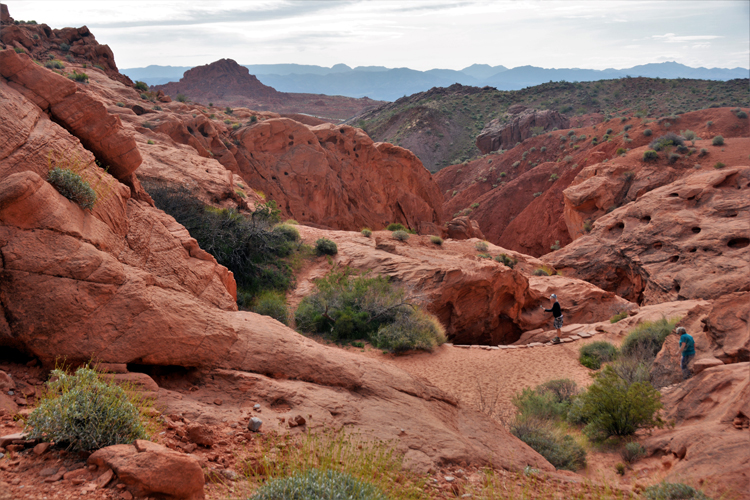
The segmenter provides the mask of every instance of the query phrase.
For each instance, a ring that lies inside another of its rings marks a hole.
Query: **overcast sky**
[[[461,69],[474,63],[512,67],[530,65],[551,68],[625,68],[640,64],[673,61],[695,67],[750,67],[750,1],[689,0],[647,1],[630,0],[566,1],[546,0],[444,1],[391,0],[311,1],[256,0],[250,1],[39,1],[5,0],[14,19],[35,20],[55,28],[87,25],[100,43],[111,46],[120,69],[150,65],[197,66],[228,57],[242,64],[296,63],[329,66],[342,62],[352,67],[374,65],[425,70],[436,68]]]

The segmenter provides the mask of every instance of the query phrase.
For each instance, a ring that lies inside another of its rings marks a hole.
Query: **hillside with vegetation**
[[[353,118],[348,122],[362,128],[376,141],[390,142],[413,151],[431,172],[436,172],[447,166],[463,162],[480,155],[475,140],[488,122],[498,118],[501,122],[510,120],[509,107],[519,105],[540,110],[555,110],[570,118],[572,125],[583,125],[583,115],[596,114],[585,118],[587,123],[602,121],[623,113],[655,118],[713,107],[745,106],[748,99],[748,79],[737,79],[724,82],[703,80],[644,78],[624,78],[592,82],[552,82],[516,91],[500,91],[490,87],[481,88],[455,85],[445,88],[437,88],[400,99]]]

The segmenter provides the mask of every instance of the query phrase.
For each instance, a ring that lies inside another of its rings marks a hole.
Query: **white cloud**
[[[652,38],[657,39],[662,39],[668,43],[678,43],[694,41],[709,40],[724,38],[723,36],[709,35],[700,35],[682,36],[678,36],[673,33],[668,33],[664,35],[653,35]]]

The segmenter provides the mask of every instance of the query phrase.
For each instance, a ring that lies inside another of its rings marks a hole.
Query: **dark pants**
[[[683,375],[683,381],[689,378],[691,374],[688,366],[690,362],[691,362],[695,355],[691,354],[692,355],[683,355],[681,359],[681,367]]]

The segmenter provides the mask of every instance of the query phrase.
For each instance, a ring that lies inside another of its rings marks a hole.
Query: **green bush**
[[[284,324],[288,324],[289,314],[284,294],[280,292],[268,290],[263,292],[256,298],[255,303],[252,307],[252,311],[258,314],[269,316]]]
[[[391,352],[398,353],[410,350],[419,350],[430,351],[445,342],[445,330],[438,320],[433,316],[421,310],[402,310],[393,322],[380,327],[371,338],[372,343],[377,347]]]
[[[617,347],[605,341],[596,341],[582,346],[579,350],[579,360],[582,365],[594,370],[598,370],[603,363],[614,360],[618,352]]]
[[[176,97],[176,100],[179,102],[184,103],[188,101],[188,97],[185,95],[181,93],[178,93]]]
[[[67,77],[75,81],[80,82],[88,82],[89,78],[87,74],[83,72],[79,73],[75,70]]]
[[[517,409],[517,417],[519,421],[531,419],[548,421],[566,418],[569,408],[578,392],[575,382],[567,379],[551,380],[533,389],[527,387],[519,394],[513,395],[512,402]]]
[[[627,317],[628,317],[628,312],[626,311],[621,311],[610,318],[610,323],[614,324],[618,322]]]
[[[360,480],[348,474],[332,470],[323,471],[316,469],[311,469],[304,472],[298,472],[288,477],[273,479],[261,486],[249,500],[361,500],[387,500],[386,495],[376,487],[366,482]]]
[[[510,428],[513,434],[540,454],[558,469],[562,469],[574,471],[584,468],[586,464],[586,452],[571,436],[567,435],[559,437],[544,424],[533,420],[518,421]]]
[[[644,136],[648,137],[652,135],[652,130],[647,128],[647,129],[644,130],[643,133]]]
[[[78,174],[70,170],[56,167],[49,171],[47,181],[55,187],[58,192],[68,199],[77,203],[81,208],[90,210],[94,207],[97,196],[93,188]]]
[[[338,251],[336,243],[329,239],[325,238],[321,238],[316,241],[315,248],[318,255],[335,255]]]
[[[700,491],[690,486],[680,483],[671,483],[664,482],[646,488],[643,494],[647,500],[710,500],[710,498]]]
[[[401,230],[397,230],[392,233],[392,237],[397,240],[401,241],[405,241],[409,239],[410,235],[405,231]]]
[[[366,237],[371,237],[372,233],[372,231],[368,228],[364,228],[361,230],[361,234]]]
[[[661,151],[668,147],[673,146],[680,146],[684,145],[684,138],[674,133],[670,132],[653,140],[649,145],[650,149],[657,151]]]
[[[249,217],[231,209],[218,209],[205,205],[184,187],[175,188],[153,183],[143,183],[157,206],[172,216],[190,232],[191,236],[197,240],[200,247],[214,256],[218,263],[232,271],[239,288],[251,297],[265,290],[285,291],[294,284],[292,269],[286,259],[301,249],[298,232],[286,229],[288,225],[277,226],[280,214],[273,201],[259,205]]]
[[[68,449],[75,451],[96,450],[110,445],[131,443],[137,439],[146,439],[147,435],[138,406],[139,402],[122,388],[106,382],[100,378],[96,371],[88,367],[81,367],[72,375],[60,369],[53,370],[45,392],[37,406],[31,413],[26,423],[26,429],[29,434],[29,439],[39,439],[67,445]]]
[[[147,91],[149,90],[149,86],[144,82],[140,81],[136,81],[134,87],[136,90],[143,91]]]
[[[715,147],[716,146],[724,145],[724,140],[723,136],[719,135],[717,135],[712,139],[712,143]]]
[[[619,377],[613,368],[607,365],[584,394],[580,396],[583,402],[582,415],[585,420],[589,422],[584,430],[591,439],[605,439],[610,436],[628,436],[633,434],[639,429],[663,425],[656,413],[662,406],[659,392],[649,383],[638,382],[631,384]]]
[[[397,231],[399,230],[404,231],[408,229],[405,226],[400,223],[392,223],[388,225],[386,229],[389,231]]]
[[[727,165],[722,162],[716,162],[713,167],[716,169],[720,169],[725,167]]]
[[[442,245],[443,241],[444,240],[440,237],[435,235],[431,235],[430,237],[430,241],[434,244],[438,245],[438,246]]]
[[[59,60],[53,59],[54,60],[49,60],[45,62],[44,66],[47,68],[52,69],[62,69],[65,67],[63,63]]]
[[[621,351],[623,355],[627,356],[637,351],[641,348],[652,353],[652,357],[656,356],[663,345],[664,341],[674,328],[679,319],[666,320],[666,317],[654,322],[644,322],[631,331],[623,341],[621,345]]]
[[[499,255],[494,258],[496,261],[501,263],[512,269],[513,269],[515,265],[517,262],[517,260],[510,257],[506,254],[505,255],[504,253]]]
[[[487,242],[483,241],[482,241],[475,243],[475,248],[476,250],[481,252],[485,252],[488,250],[488,246]]]
[[[635,441],[627,442],[620,453],[622,458],[626,463],[631,464],[642,458],[646,456],[646,450],[644,446],[639,443]]]
[[[742,119],[746,119],[748,115],[747,114],[745,111],[741,110],[735,113],[737,117],[738,118]]]
[[[287,222],[288,223],[279,224],[273,228],[273,233],[277,234],[284,240],[292,243],[296,243],[301,241],[300,235],[298,229],[294,225]]]
[[[67,43],[64,42],[59,45],[60,51],[61,49],[64,53],[65,52],[69,51],[71,46]]]
[[[657,151],[653,150],[647,150],[643,152],[642,160],[645,161],[653,161],[657,159],[658,159],[658,155]]]
[[[351,269],[332,270],[325,278],[316,281],[316,290],[302,300],[295,314],[295,320],[299,331],[321,333],[333,340],[369,339],[375,346],[390,350],[421,349],[429,350],[444,341],[442,327],[432,323],[434,318],[407,302],[404,291],[391,285],[387,277],[379,276],[372,277],[367,274],[355,276]],[[393,325],[391,329],[379,333],[380,328]]]

